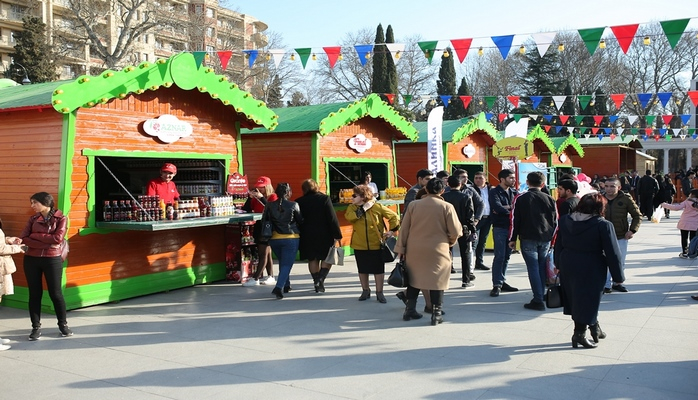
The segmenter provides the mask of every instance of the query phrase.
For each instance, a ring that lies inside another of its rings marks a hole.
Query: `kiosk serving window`
[[[388,163],[366,162],[360,163],[346,162],[328,162],[328,177],[330,197],[335,204],[340,202],[339,190],[347,189],[351,189],[362,182],[365,173],[370,172],[372,176],[372,180],[377,186],[379,191],[384,190],[388,187]]]

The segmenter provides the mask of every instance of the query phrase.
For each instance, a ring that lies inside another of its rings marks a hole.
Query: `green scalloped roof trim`
[[[554,144],[545,131],[545,130],[540,127],[540,125],[537,125],[528,133],[527,138],[528,140],[532,141],[536,139],[540,139],[544,143],[551,153],[556,153],[557,151]]]
[[[106,103],[115,98],[124,98],[133,93],[140,94],[148,90],[156,90],[162,87],[176,86],[184,90],[196,89],[209,95],[214,99],[230,107],[244,119],[243,124],[250,127],[263,126],[272,131],[277,125],[277,115],[267,107],[265,103],[256,99],[249,93],[241,89],[234,83],[229,82],[225,76],[215,74],[212,68],[198,67],[192,53],[182,53],[167,59],[159,59],[154,62],[145,62],[136,67],[128,66],[120,71],[107,70],[97,76],[84,75],[69,83],[64,84],[53,90],[52,103],[55,110],[61,113],[69,113],[79,108],[87,108]]]
[[[570,133],[557,147],[557,154],[561,154],[568,147],[572,147],[578,153],[580,157],[584,157],[584,151],[581,145],[577,139]],[[562,139],[564,138],[559,138]]]
[[[456,130],[453,134],[452,143],[456,144],[471,134],[479,130],[486,132],[496,143],[500,138],[500,134],[496,129],[486,118],[485,113],[481,112],[477,117],[472,119],[468,122]]]
[[[330,134],[338,129],[366,116],[382,119],[391,125],[404,136],[414,142],[418,140],[418,132],[414,126],[409,121],[395,111],[393,107],[384,101],[376,94],[370,94],[364,98],[356,101],[341,109],[336,112],[330,113],[327,117],[320,121],[319,133],[324,136]]]

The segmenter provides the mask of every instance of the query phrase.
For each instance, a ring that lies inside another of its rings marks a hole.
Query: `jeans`
[[[508,246],[509,228],[494,227],[492,231],[494,243],[494,258],[492,266],[492,278],[493,286],[497,287],[501,287],[505,281],[506,271],[512,250]]]
[[[299,238],[292,238],[288,239],[273,239],[269,240],[269,244],[271,247],[278,260],[279,270],[275,287],[281,289],[285,287],[290,287],[290,280],[289,276],[295,260],[299,245]]]
[[[620,251],[621,261],[621,271],[625,272],[624,271],[625,260],[626,258],[628,246],[628,239],[618,239],[618,243]],[[605,288],[609,288],[610,289],[612,284],[611,280],[612,278],[609,270],[607,273],[607,279],[605,284]]]
[[[485,249],[485,245],[489,236],[492,225],[491,219],[489,218],[484,218],[479,221],[476,227],[478,239],[474,243],[474,267],[484,266],[483,260]]]
[[[62,284],[63,262],[60,257],[37,257],[24,255],[24,271],[29,294],[28,306],[32,328],[39,328],[40,326],[42,295],[43,297],[42,274],[46,281],[48,292],[53,304],[58,322],[60,326],[67,325],[67,320],[66,305],[62,291]]]
[[[547,268],[548,252],[550,248],[550,242],[545,241],[525,240],[520,240],[521,252],[527,267],[529,280],[533,294],[533,298],[535,302],[543,302],[544,292],[546,287],[547,275]]]

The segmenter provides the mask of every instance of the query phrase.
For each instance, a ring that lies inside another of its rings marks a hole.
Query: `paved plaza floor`
[[[445,298],[445,323],[430,327],[428,315],[419,320],[402,321],[403,303],[394,296],[398,289],[386,288],[388,304],[380,304],[374,298],[359,303],[360,288],[353,258],[333,269],[326,283],[327,293],[315,294],[305,263],[297,263],[292,274],[293,291],[283,300],[275,300],[267,286],[248,288],[223,282],[182,289],[68,312],[68,321],[76,336],[60,339],[53,315],[43,315],[43,337],[38,342],[27,342],[30,326],[27,311],[0,307],[0,336],[12,339],[12,349],[0,353],[0,366],[5,377],[0,387],[1,399],[279,399],[698,399],[698,302],[689,297],[698,293],[698,260],[679,259],[679,236],[676,216],[655,225],[646,221],[630,244],[626,270],[628,292],[604,295],[599,319],[608,336],[596,349],[571,348],[572,321],[557,308],[541,312],[522,308],[532,298],[521,254],[512,255],[507,280],[521,291],[490,298],[491,280],[489,271],[476,271],[475,287],[460,289],[460,267]],[[486,263],[491,263],[492,253],[486,254]],[[419,310],[425,305],[420,297]]]

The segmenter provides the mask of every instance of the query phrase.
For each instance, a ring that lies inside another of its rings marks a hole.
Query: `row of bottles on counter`
[[[178,185],[177,188],[181,195],[203,195],[221,193],[221,186],[214,184],[202,184],[190,185],[184,184],[186,185]]]
[[[102,220],[106,222],[131,221],[142,222],[164,220],[175,220],[187,218],[214,217],[234,215],[245,203],[248,195],[214,196],[209,197],[203,196],[185,200],[176,201],[172,204],[167,204],[157,196],[138,196],[137,202],[130,200],[105,200],[103,206],[103,213]]]
[[[179,170],[177,175],[175,181],[186,181],[209,180],[220,180],[219,172],[214,170]]]
[[[167,161],[175,164],[179,168],[192,168],[215,167],[221,165],[216,160],[198,159],[190,159],[186,160],[177,160]],[[160,160],[155,161],[151,159],[143,158],[144,159],[132,160],[126,163],[126,168],[145,168],[157,170],[164,163]]]

